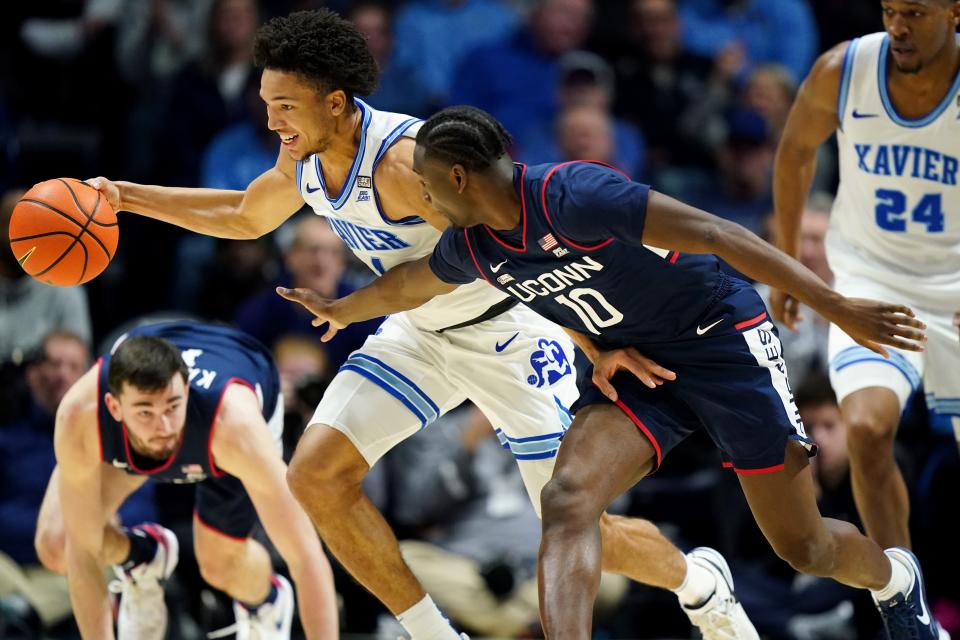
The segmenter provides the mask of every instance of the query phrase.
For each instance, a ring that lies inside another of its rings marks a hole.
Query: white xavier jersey
[[[319,157],[311,156],[297,163],[297,182],[301,195],[314,212],[327,218],[336,232],[359,258],[379,275],[397,265],[431,254],[442,233],[418,217],[413,216],[397,221],[390,220],[384,215],[375,190],[374,175],[377,165],[391,145],[402,136],[414,137],[423,121],[406,115],[376,110],[358,99],[357,104],[362,113],[362,129],[357,153],[347,178],[339,194],[332,198],[328,196]],[[432,330],[453,326],[480,316],[492,306],[508,297],[479,279],[407,313],[416,326]]]
[[[938,106],[922,119],[907,119],[898,114],[889,96],[886,81],[889,42],[885,33],[876,33],[851,41],[844,61],[838,99],[840,167],[840,185],[832,214],[826,249],[831,267],[839,274],[861,275],[903,292],[907,300],[928,309],[954,311],[960,307],[960,190],[957,185],[960,159],[960,74]]]

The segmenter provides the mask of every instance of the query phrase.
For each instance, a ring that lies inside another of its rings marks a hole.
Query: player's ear
[[[338,117],[346,111],[348,103],[347,96],[343,90],[338,89],[326,94],[325,102],[332,116]]]
[[[122,422],[122,414],[119,400],[109,391],[104,394],[104,402],[110,415],[118,422]]]
[[[458,193],[463,193],[466,187],[467,181],[467,175],[466,170],[461,164],[454,164],[451,168],[450,175]]]

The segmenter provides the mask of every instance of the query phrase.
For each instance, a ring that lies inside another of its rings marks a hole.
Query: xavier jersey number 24
[[[829,262],[837,273],[859,275],[881,281],[931,309],[945,305],[954,311],[960,295],[960,189],[957,182],[960,169],[960,73],[940,103],[923,118],[909,119],[899,114],[888,93],[889,39],[885,33],[875,33],[851,41],[844,60],[838,97],[840,182],[827,241]]]

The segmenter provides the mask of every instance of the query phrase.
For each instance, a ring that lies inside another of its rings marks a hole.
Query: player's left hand
[[[610,380],[619,370],[626,370],[631,372],[649,388],[655,388],[667,381],[676,380],[676,374],[642,355],[633,347],[619,349],[604,351],[599,351],[595,360],[592,381],[604,395],[614,402],[618,399],[618,395]]]
[[[860,298],[843,298],[839,308],[829,319],[836,324],[859,344],[886,357],[890,355],[883,345],[893,346],[901,350],[923,352],[927,338],[924,332],[927,325],[917,318],[911,308],[901,305]]]
[[[314,327],[319,327],[325,323],[329,323],[327,330],[321,337],[321,342],[327,342],[333,338],[339,330],[350,324],[338,318],[336,304],[339,301],[325,298],[310,289],[302,288],[290,289],[278,286],[275,291],[283,298],[301,305],[317,317],[311,322]]]

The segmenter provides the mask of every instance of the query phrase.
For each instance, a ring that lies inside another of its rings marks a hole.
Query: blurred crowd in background
[[[156,184],[242,189],[277,159],[277,136],[268,130],[250,46],[259,23],[290,11],[328,6],[348,16],[366,36],[383,73],[377,92],[364,99],[377,108],[425,117],[444,105],[468,103],[490,111],[515,135],[514,157],[529,163],[587,158],[605,161],[664,192],[769,236],[773,153],[798,86],[818,54],[841,41],[882,29],[879,0],[415,0],[408,2],[279,0],[49,0],[3,6],[0,36],[0,235],[23,189],[46,178],[98,176]],[[325,221],[306,210],[269,236],[253,241],[218,241],[124,213],[118,254],[106,272],[84,287],[56,290],[24,276],[4,241],[0,257],[0,637],[76,638],[64,581],[53,575],[41,593],[25,593],[9,575],[40,570],[32,542],[36,515],[53,463],[53,415],[65,391],[126,327],[152,319],[195,318],[233,323],[274,349],[287,402],[286,445],[288,456],[333,372],[379,323],[358,324],[322,345],[307,313],[273,294],[274,285],[309,287],[331,298],[345,295],[371,278]],[[535,572],[539,525],[514,465],[481,415],[467,405],[431,427],[432,439],[414,437],[385,458],[370,476],[368,490],[396,528],[410,564],[441,607],[474,636],[538,637]],[[750,516],[734,475],[721,470],[719,456],[708,437],[694,436],[616,505],[616,511],[654,519],[684,547],[710,544],[729,558],[741,601],[765,638],[802,640],[872,638],[880,625],[867,593],[796,574],[771,552]],[[928,428],[922,390],[903,419],[898,455],[912,492],[912,540],[925,569],[933,612],[947,629],[960,634],[960,559],[948,521],[960,475],[954,437]],[[782,331],[792,384],[807,429],[822,446],[814,463],[824,515],[857,521],[850,488],[843,423],[826,377],[826,323],[808,310],[799,332]],[[609,578],[598,601],[596,635],[602,638],[688,638],[691,629],[671,594]],[[229,622],[229,602],[204,584],[186,556],[169,591],[172,638],[196,638]],[[803,262],[830,282],[823,246],[836,179],[835,151],[825,146],[802,227]],[[174,530],[190,553],[190,486],[147,486],[119,516],[125,523],[155,518]],[[341,570],[337,574],[344,633],[397,638],[391,617]]]

